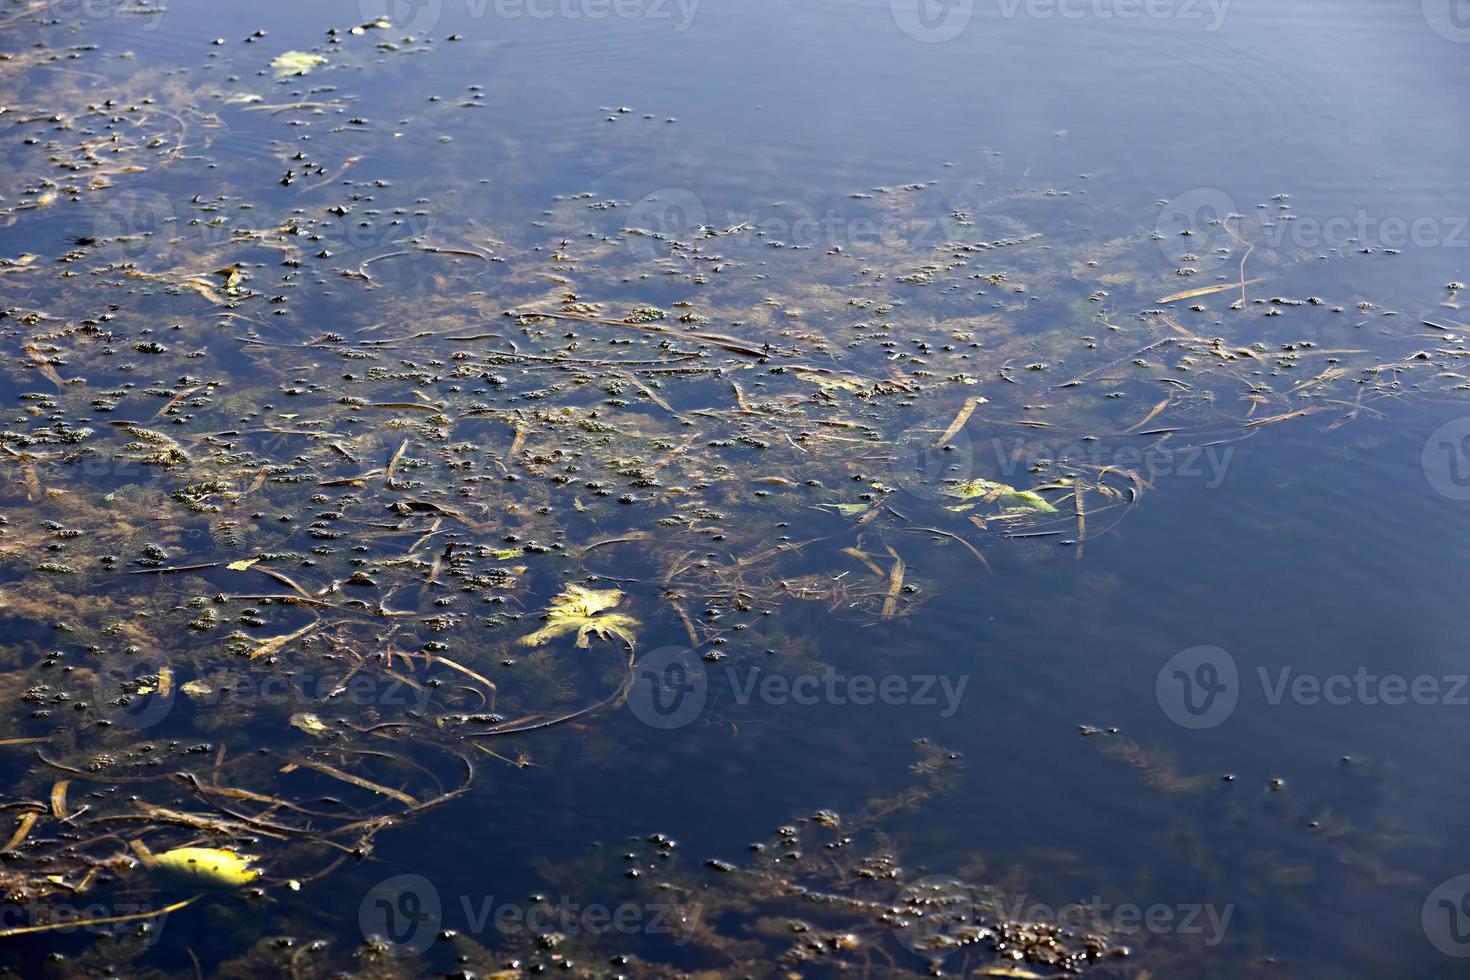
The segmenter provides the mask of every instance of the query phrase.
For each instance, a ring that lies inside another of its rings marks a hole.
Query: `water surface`
[[[104,919],[205,896],[170,914],[6,938],[2,959],[16,973],[377,972],[762,975],[921,974],[1158,976],[1458,976],[1470,860],[1453,821],[1470,800],[1455,774],[1470,732],[1456,590],[1467,537],[1463,283],[1470,274],[1466,115],[1470,36],[1451,3],[1125,4],[742,2],[391,5],[16,5],[5,13],[3,78],[4,536],[7,808],[16,824],[6,929],[51,923],[62,905]],[[199,890],[148,867],[132,840],[156,852],[195,843],[253,854],[263,875],[247,889]],[[618,590],[629,630],[522,645],[567,583]],[[300,76],[272,66],[288,50],[324,56]],[[588,907],[628,913],[623,928],[587,919]],[[1068,929],[1051,948],[1033,930],[1060,918]]]

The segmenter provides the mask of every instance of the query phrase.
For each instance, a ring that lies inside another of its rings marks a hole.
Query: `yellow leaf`
[[[229,849],[194,847],[181,847],[154,856],[156,868],[196,886],[235,887],[247,884],[259,876],[260,870],[250,867],[250,859]]]
[[[638,620],[625,614],[608,612],[622,600],[624,595],[620,589],[592,590],[570,583],[562,593],[554,598],[545,616],[547,623],[544,627],[522,638],[519,642],[527,646],[541,646],[558,637],[573,632],[577,634],[575,645],[580,648],[589,648],[593,635],[607,640],[617,637],[632,645]]]
[[[624,598],[624,593],[616,588],[605,590],[592,590],[570,583],[562,594],[553,599],[553,609],[560,608],[581,616],[591,616],[616,606]]]
[[[200,679],[196,679],[185,683],[181,687],[182,692],[193,698],[206,698],[214,693],[213,687],[206,681]]]
[[[326,58],[322,55],[293,50],[285,52],[272,61],[272,66],[276,71],[278,77],[284,77],[304,75],[317,66],[326,62]]]
[[[796,377],[803,381],[815,384],[825,389],[837,388],[853,391],[866,391],[871,387],[851,378],[808,372],[796,372]]]
[[[218,305],[225,305],[227,301],[208,283],[196,277],[191,277],[183,281],[180,285],[194,290],[205,298]]]
[[[329,731],[329,727],[314,713],[294,713],[290,719],[290,724],[299,729],[313,735],[319,735]]]

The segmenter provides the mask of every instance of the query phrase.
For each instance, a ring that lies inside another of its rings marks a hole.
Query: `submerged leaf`
[[[294,727],[313,735],[320,735],[329,731],[329,727],[314,713],[300,712],[293,714],[290,718],[290,724]]]
[[[811,372],[796,372],[796,378],[809,383],[815,384],[824,389],[842,389],[852,391],[867,391],[869,386],[851,378],[828,374],[822,374]]]
[[[1056,508],[1034,491],[1017,489],[1009,485],[978,478],[953,486],[944,488],[939,492],[964,501],[980,499],[999,503],[1004,510],[1029,511],[1040,513],[1057,513]]]
[[[592,635],[608,640],[617,637],[631,645],[634,641],[634,630],[639,624],[635,618],[621,613],[603,613],[617,605],[625,595],[619,589],[593,590],[570,583],[563,592],[554,598],[546,614],[547,625],[518,641],[525,646],[541,646],[558,637],[576,631],[576,647],[589,648]]]

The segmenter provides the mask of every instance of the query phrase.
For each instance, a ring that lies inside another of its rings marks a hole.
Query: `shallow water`
[[[290,966],[303,976],[547,969],[572,975],[917,974],[1049,976],[1066,966],[1101,976],[1458,976],[1470,951],[1470,855],[1454,827],[1470,793],[1454,775],[1470,732],[1455,571],[1470,537],[1462,292],[1470,273],[1470,177],[1466,176],[1470,27],[1457,3],[973,3],[781,2],[391,4],[392,27],[348,33],[386,9],[362,3],[5,7],[0,73],[0,266],[4,656],[10,714],[0,749],[14,868],[4,929],[50,924],[62,906],[102,919],[205,896],[167,916],[5,937],[0,962],[20,975],[250,973]],[[1050,964],[965,932],[908,901],[919,882],[988,924],[1057,921],[1103,937],[1093,960]],[[617,636],[519,645],[567,582],[619,588],[637,631],[630,668]],[[139,835],[155,850],[202,842],[256,856],[260,894],[169,883],[126,848]],[[140,666],[169,665],[172,686],[235,669],[236,698],[120,687]],[[1040,491],[1055,513],[962,501],[943,491],[974,477]],[[278,77],[271,60],[292,49],[326,56],[304,76]],[[408,813],[385,788],[422,803],[460,784],[463,757],[474,761],[467,791]],[[145,805],[257,822],[188,826]],[[306,711],[339,728],[328,737],[291,721]],[[84,854],[109,863],[80,896]],[[371,834],[333,837],[358,818],[384,817]],[[661,333],[626,328],[651,306]],[[313,697],[260,687],[284,677]]]

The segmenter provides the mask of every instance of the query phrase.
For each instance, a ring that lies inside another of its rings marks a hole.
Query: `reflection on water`
[[[0,205],[5,644],[6,964],[19,972],[382,974],[871,975],[1453,975],[1464,954],[1470,858],[1451,833],[1469,697],[1453,616],[1469,476],[1463,366],[1470,197],[1463,170],[1467,35],[1456,5],[960,2],[363,3],[312,6],[17,4],[5,10]],[[186,846],[250,857],[245,884],[168,867]]]

